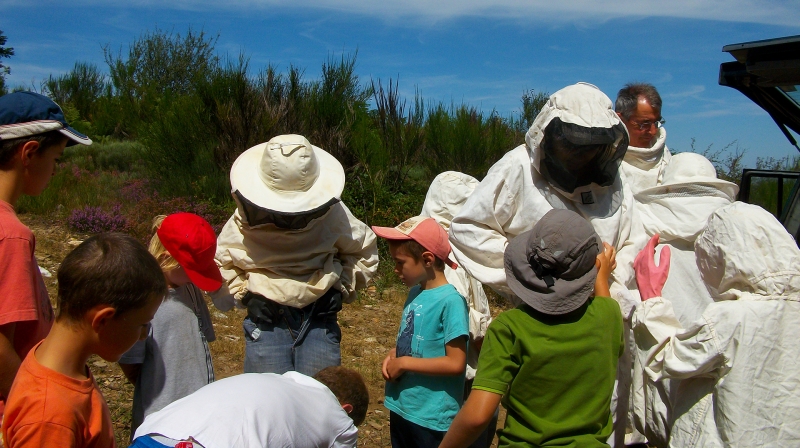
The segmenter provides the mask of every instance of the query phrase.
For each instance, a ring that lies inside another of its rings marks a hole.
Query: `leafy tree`
[[[10,73],[10,68],[2,63],[2,58],[9,58],[14,55],[14,48],[10,47],[6,47],[7,38],[4,34],[2,30],[0,30],[0,95],[6,94],[5,76]]]
[[[78,112],[81,120],[92,121],[95,115],[97,101],[104,94],[106,87],[105,75],[101,73],[95,65],[77,62],[71,72],[55,78],[51,75],[44,83],[44,88],[51,98],[63,107],[70,103]]]
[[[123,57],[121,49],[116,55],[107,46],[103,49],[105,60],[109,67],[112,101],[118,115],[115,133],[130,137],[136,137],[137,128],[140,123],[150,121],[155,115],[158,104],[168,98],[194,93],[199,80],[206,79],[219,65],[219,59],[215,54],[215,46],[217,39],[207,36],[204,31],[196,32],[189,28],[185,36],[157,29],[141,36],[129,46],[127,56]]]

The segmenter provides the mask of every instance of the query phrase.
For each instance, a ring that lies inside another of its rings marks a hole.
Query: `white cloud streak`
[[[232,0],[224,2],[212,0],[73,0],[73,4],[113,6],[115,2],[124,7],[168,8],[193,11],[240,11],[244,14],[252,14],[258,11],[312,9],[336,11],[390,21],[436,22],[467,17],[490,17],[506,19],[545,22],[554,24],[568,22],[587,23],[622,18],[663,17],[709,20],[728,22],[746,22],[773,25],[796,26],[800,21],[800,3],[796,0],[674,0],[670,1],[644,0],[578,0],[555,2],[548,0],[440,0],[432,2],[428,0]],[[48,3],[41,0],[22,2],[28,6],[32,3]],[[18,4],[18,0],[11,0],[6,6]]]

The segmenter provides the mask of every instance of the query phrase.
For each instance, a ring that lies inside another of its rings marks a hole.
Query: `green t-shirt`
[[[503,405],[508,410],[504,429],[498,431],[499,446],[533,446],[596,447],[605,446],[612,429],[610,402],[619,358],[623,351],[623,325],[619,306],[613,299],[596,296],[579,309],[566,315],[556,316],[542,314],[526,305],[501,313],[490,325],[482,347],[473,388],[503,395]]]

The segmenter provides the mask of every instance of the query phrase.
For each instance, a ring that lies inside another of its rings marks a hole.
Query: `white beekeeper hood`
[[[795,241],[775,217],[760,207],[739,201],[716,210],[709,219],[707,227],[699,236],[695,244],[695,251],[698,267],[711,295],[716,301],[758,296],[773,298],[800,294],[800,251]]]
[[[628,145],[628,136],[626,128],[614,111],[611,100],[594,85],[586,83],[577,83],[553,93],[526,134],[526,141],[533,167],[540,173],[554,186],[569,196],[578,188],[594,183],[602,187],[610,186],[615,182],[619,167]],[[605,146],[587,166],[593,167],[582,174],[577,174],[567,168],[554,157],[548,149],[552,147],[553,142],[547,142],[545,136],[548,128],[557,130],[556,135],[563,136],[563,141],[572,146]]]
[[[635,195],[636,202],[642,206],[637,206],[638,218],[641,222],[645,234],[649,236],[658,233],[662,242],[684,241],[693,244],[697,236],[706,226],[710,215],[717,209],[734,202],[739,189],[736,184],[717,178],[713,165],[703,156],[693,153],[681,153],[672,156],[664,172],[663,184],[645,189]]]

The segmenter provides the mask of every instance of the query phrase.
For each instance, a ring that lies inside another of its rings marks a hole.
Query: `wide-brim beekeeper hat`
[[[562,315],[573,311],[581,307],[593,293],[597,274],[595,264],[600,248],[600,239],[590,223],[575,212],[561,209],[553,209],[543,216],[532,229],[519,235],[510,241],[504,253],[504,262],[508,286],[520,299],[539,312],[550,315]]]
[[[342,166],[336,158],[322,149],[312,145],[304,136],[293,134],[276,136],[267,142],[255,146],[242,153],[236,160],[231,168],[230,179],[233,193],[237,192],[248,201],[261,208],[281,213],[300,213],[314,210],[341,198],[345,182],[345,174]]]

